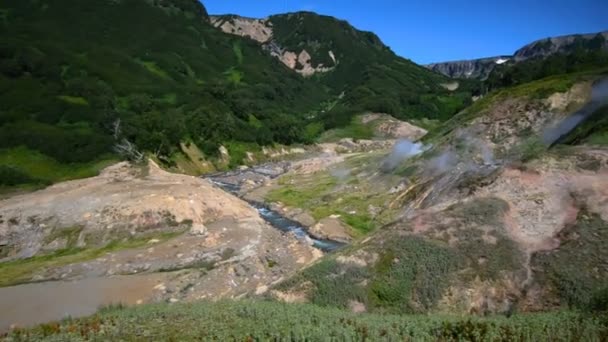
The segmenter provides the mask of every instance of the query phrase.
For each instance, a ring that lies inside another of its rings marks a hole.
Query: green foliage
[[[91,177],[97,175],[100,170],[116,162],[111,156],[102,156],[97,160],[85,163],[79,163],[63,164],[43,154],[24,147],[19,147],[8,149],[0,149],[0,185],[9,186],[15,186],[25,184],[44,185],[70,179]]]
[[[71,104],[82,105],[89,105],[88,101],[85,98],[81,97],[69,96],[65,95],[61,95],[57,97],[59,99],[66,102]]]
[[[440,298],[449,279],[449,274],[457,268],[461,262],[461,257],[453,251],[437,244],[418,237],[410,237],[406,238],[395,239],[387,243],[379,260],[375,266],[375,273],[369,287],[371,304],[378,309],[400,313],[431,309]]]
[[[523,141],[520,145],[515,148],[518,158],[523,162],[528,162],[538,158],[547,150],[547,146],[537,137],[532,137]]]
[[[608,238],[608,222],[604,221],[600,216],[583,210],[578,215],[576,223],[562,230],[558,236],[561,241],[559,249],[549,252],[538,252],[533,256],[532,261],[534,268],[540,271],[539,277],[541,281],[553,287],[564,304],[584,310],[606,310],[608,287],[608,272],[603,266],[608,257],[608,252],[603,244]]]
[[[248,300],[238,301],[201,302],[193,304],[164,304],[144,305],[131,308],[120,306],[108,307],[90,317],[79,319],[67,319],[61,322],[42,325],[31,329],[17,329],[8,335],[9,341],[31,341],[46,340],[61,341],[110,340],[207,341],[324,341],[328,340],[345,341],[517,341],[602,341],[608,333],[606,316],[595,316],[572,312],[563,312],[517,315],[511,317],[497,316],[487,317],[435,315],[406,316],[367,314],[357,314],[335,309],[323,308],[314,305],[292,304]]]
[[[602,43],[598,43],[597,39],[592,39],[587,41],[578,39],[574,41],[570,46],[563,47],[567,52],[551,55],[545,58],[536,58],[530,59],[513,64],[507,63],[496,66],[484,83],[487,88],[491,89],[495,89],[528,83],[551,76],[579,72],[608,67],[608,53],[601,49]],[[598,34],[598,39],[604,39],[602,35]],[[551,45],[550,41],[546,41]]]
[[[454,94],[439,85],[448,79],[395,55],[374,33],[358,31],[346,22],[330,17],[308,12],[298,12],[284,15],[271,16],[270,21],[273,27],[273,38],[281,47],[298,54],[305,49],[310,54],[312,66],[336,67],[330,72],[316,76],[318,81],[338,94],[344,91],[345,95],[338,106],[331,108],[321,117],[327,128],[343,127],[349,124],[353,116],[365,111],[381,112],[391,114],[400,119],[429,118],[444,120],[450,117],[470,103],[471,92],[467,89]],[[332,51],[337,63],[330,57]]]
[[[350,301],[358,301],[363,303],[367,303],[367,289],[360,283],[369,277],[367,270],[358,266],[342,265],[337,263],[335,259],[325,259],[309,268],[304,270],[298,275],[280,284],[276,289],[289,289],[302,283],[308,281],[312,282],[314,289],[310,299],[312,303],[323,306],[330,306],[334,307],[347,308]]]
[[[604,106],[593,113],[588,118],[565,137],[558,142],[572,145],[577,144],[608,145],[608,106]]]
[[[27,173],[19,169],[9,165],[0,165],[0,186],[14,186],[24,184],[37,182],[38,181],[27,174]]]
[[[454,130],[460,127],[466,126],[472,120],[482,115],[489,110],[495,105],[503,101],[516,98],[539,99],[545,98],[557,92],[564,92],[569,90],[576,82],[593,79],[608,72],[607,68],[600,68],[572,73],[555,75],[521,84],[504,88],[498,88],[489,93],[445,122],[429,132],[422,140],[433,143],[438,139],[447,135]],[[533,155],[539,153],[539,149],[534,150],[534,144],[538,149],[539,145],[530,140],[530,145],[526,147],[532,148],[529,152]],[[599,114],[596,118],[601,118]]]
[[[349,125],[331,130],[322,135],[321,140],[324,141],[335,141],[339,140],[343,138],[362,139],[370,139],[374,137],[374,131],[372,125],[363,124],[359,116],[352,118]]]
[[[214,155],[223,141],[254,142],[260,144],[308,142],[303,129],[311,121],[303,115],[328,97],[325,90],[287,69],[252,41],[223,34],[200,18],[207,15],[200,3],[194,0],[159,0],[87,1],[67,0],[60,4],[47,4],[43,10],[38,2],[10,0],[2,4],[9,23],[1,27],[0,44],[0,148],[15,148],[21,145],[50,157],[62,164],[91,162],[114,149],[114,123],[120,119],[120,138],[126,138],[141,149],[165,158],[179,151],[180,142],[190,140],[202,148],[207,155]],[[250,115],[255,115],[257,122],[248,121]],[[136,12],[138,21],[131,20]]]
[[[464,260],[459,254],[452,250],[419,237],[404,237],[386,242],[375,265],[365,266],[337,262],[334,258],[326,259],[306,269],[295,276],[279,284],[276,288],[280,290],[293,291],[302,288],[309,290],[309,299],[313,304],[346,308],[354,301],[361,303],[369,310],[377,312],[410,313],[431,309],[440,298],[450,278],[450,273],[458,269]]]

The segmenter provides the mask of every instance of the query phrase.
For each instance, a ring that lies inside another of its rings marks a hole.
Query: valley
[[[377,35],[330,16],[304,11],[253,18],[230,14],[212,16],[198,0],[8,1],[0,7],[0,341],[170,340],[266,340],[567,341],[604,341],[608,336],[608,52],[606,32],[553,37],[532,42],[511,55],[421,66],[393,52]]]

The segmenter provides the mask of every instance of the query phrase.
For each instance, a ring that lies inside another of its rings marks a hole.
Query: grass
[[[307,296],[311,303],[322,306],[348,308],[350,302],[355,301],[364,304],[368,311],[387,313],[411,313],[432,309],[436,302],[440,299],[453,271],[463,264],[464,260],[458,252],[435,242],[413,236],[386,240],[380,249],[366,248],[365,251],[377,253],[379,256],[374,263],[370,257],[367,266],[340,263],[334,258],[325,259],[301,272],[295,276],[277,285],[276,289],[282,291],[291,291],[304,287],[307,282],[311,284]]]
[[[485,198],[452,206],[445,211],[444,224],[437,224],[424,233],[412,234],[408,221],[400,221],[388,226],[377,232],[372,240],[362,245],[354,245],[340,252],[340,256],[355,257],[366,261],[366,265],[342,264],[336,255],[304,270],[276,287],[280,291],[296,291],[306,287],[306,296],[313,304],[346,308],[352,300],[366,305],[367,311],[385,313],[411,313],[432,312],[443,297],[448,286],[471,282],[477,277],[482,280],[501,281],[504,275],[521,272],[524,261],[523,254],[514,242],[505,236],[502,218],[508,207],[504,201],[496,198]]]
[[[238,65],[243,64],[244,58],[242,49],[240,43],[237,41],[236,40],[233,44],[233,51],[237,59]]]
[[[57,97],[57,98],[67,103],[72,104],[86,106],[90,105],[89,104],[89,103],[85,98],[81,97],[69,96],[65,95],[61,95]]]
[[[10,286],[31,281],[33,275],[45,269],[53,267],[59,267],[75,263],[89,261],[111,252],[115,252],[120,250],[137,248],[147,245],[151,239],[157,239],[161,242],[175,237],[183,233],[183,231],[178,232],[173,232],[157,234],[151,234],[141,237],[119,240],[115,240],[100,248],[83,248],[75,247],[73,242],[68,248],[62,249],[49,254],[36,256],[29,258],[0,263],[0,287]],[[76,231],[75,227],[52,233],[58,236],[66,235],[73,238]]]
[[[541,157],[543,153],[547,151],[547,146],[540,141],[539,137],[531,137],[522,142],[517,148],[517,152],[519,155],[519,159],[523,162],[528,162]]]
[[[360,172],[373,172],[377,169],[383,154],[373,153],[366,153],[349,157],[346,161],[337,167],[350,171],[347,176],[334,175],[330,170],[307,175],[287,175],[279,178],[279,187],[270,191],[264,199],[269,202],[280,202],[290,207],[300,208],[309,212],[317,221],[332,215],[340,215],[340,220],[353,228],[351,232],[354,237],[359,237],[367,234],[380,226],[389,222],[396,211],[387,208],[387,204],[394,195],[388,193],[388,188],[386,184],[390,175],[386,175],[380,180],[356,176]]]
[[[281,187],[271,191],[266,195],[266,200],[272,202],[280,202],[288,206],[308,210],[317,221],[332,215],[340,215],[340,219],[354,229],[353,233],[357,236],[365,235],[374,229],[376,225],[368,212],[369,205],[382,206],[386,200],[383,196],[367,194],[363,189],[355,192],[335,190],[339,180],[327,173],[323,173],[309,176],[285,177],[280,180]]]
[[[599,215],[582,210],[578,215],[576,223],[562,230],[558,236],[561,241],[560,248],[550,252],[539,252],[533,256],[532,266],[541,270],[541,281],[554,289],[562,302],[571,307],[585,309],[595,308],[600,304],[604,306],[598,309],[608,310],[608,302],[599,303],[598,299],[608,292],[608,272],[605,267],[606,260],[608,260],[608,252],[605,247],[605,242],[608,238],[608,222],[604,221]]]
[[[33,150],[23,147],[17,147],[9,149],[0,149],[0,164],[10,166],[19,170],[27,174],[28,176],[41,182],[53,183],[73,179],[92,177],[98,175],[100,170],[117,162],[117,160],[110,156],[102,156],[96,161],[85,163],[76,163],[70,164],[60,163],[52,158]]]
[[[590,115],[586,120],[579,125],[566,136],[559,140],[560,143],[575,145],[578,144],[586,144],[604,146],[608,145],[608,106],[603,106]]]
[[[244,77],[244,73],[240,71],[233,67],[232,67],[227,70],[224,73],[228,82],[233,85],[237,86],[242,84],[242,81]]]
[[[408,238],[395,239],[386,244],[378,261],[374,267],[374,274],[369,287],[369,295],[370,305],[380,311],[399,312],[407,312],[426,311],[432,309],[437,302],[442,296],[445,288],[449,283],[450,273],[458,269],[463,259],[454,251],[441,245],[419,237],[410,237]]]
[[[151,61],[136,60],[146,69],[146,70],[160,78],[165,79],[170,79],[170,78],[169,74],[159,67],[155,62]]]
[[[608,331],[606,316],[594,316],[573,312],[560,312],[516,315],[508,318],[503,316],[479,317],[472,316],[426,315],[399,316],[395,315],[356,314],[341,310],[302,304],[289,304],[260,301],[223,301],[215,302],[200,302],[192,304],[157,304],[126,308],[119,306],[109,307],[90,317],[79,319],[67,319],[61,322],[45,324],[31,329],[13,331],[6,338],[10,341],[36,341],[43,340],[66,341],[103,340],[138,341],[142,340],[172,341],[403,341],[591,341],[600,341],[606,338]]]
[[[344,127],[333,129],[326,132],[320,137],[320,141],[325,142],[330,142],[337,141],[344,138],[361,139],[370,139],[374,137],[374,131],[372,125],[363,124],[360,117],[356,117],[352,119],[350,124]]]
[[[587,138],[585,142],[588,144],[593,145],[608,146],[608,132],[599,132],[593,134]]]

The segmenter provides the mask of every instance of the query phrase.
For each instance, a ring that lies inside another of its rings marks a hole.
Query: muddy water
[[[145,302],[153,297],[155,291],[154,287],[159,283],[161,277],[157,275],[144,275],[142,276],[125,276],[109,278],[92,278],[69,282],[50,282],[27,284],[10,287],[0,288],[0,332],[6,332],[13,325],[24,327],[61,319],[67,317],[80,317],[93,314],[102,306],[120,303],[130,305],[136,304],[140,301]]]

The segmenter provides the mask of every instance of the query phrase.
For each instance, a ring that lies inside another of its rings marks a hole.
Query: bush
[[[4,165],[0,165],[0,185],[5,186],[12,186],[36,182],[37,181],[24,172],[16,168],[10,166]]]
[[[405,316],[366,314],[356,314],[351,312],[308,305],[246,300],[248,301],[235,301],[200,302],[192,304],[165,304],[143,305],[130,308],[119,306],[106,308],[91,317],[68,320],[27,329],[19,329],[9,333],[8,339],[12,341],[23,341],[52,340],[56,341],[105,340],[141,340],[143,335],[147,340],[170,341],[198,341],[203,340],[232,341],[420,341],[576,341],[603,341],[608,331],[608,323],[605,317],[569,312],[517,315],[508,318],[499,316],[486,317],[435,315]]]

